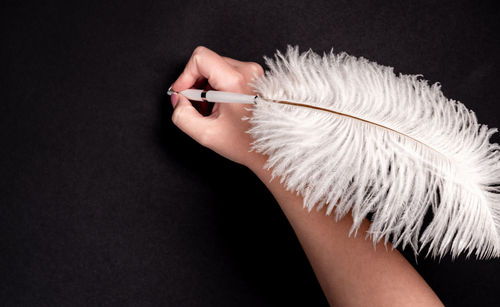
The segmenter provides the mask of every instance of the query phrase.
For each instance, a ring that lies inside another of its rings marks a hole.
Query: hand
[[[211,115],[204,117],[192,106],[189,100],[181,95],[172,95],[171,99],[174,110],[172,117],[173,123],[183,131],[202,145],[233,161],[244,165],[250,168],[263,162],[263,156],[254,152],[249,152],[252,139],[246,132],[251,126],[248,122],[241,119],[246,116],[250,118],[251,112],[246,110],[249,106],[237,104],[215,103]],[[249,85],[255,75],[260,77],[263,73],[263,69],[259,64],[252,62],[243,62],[221,56],[207,48],[199,46],[195,49],[183,72],[172,85],[172,89],[177,92],[190,88],[205,78],[212,89],[216,90],[252,94],[252,90]]]

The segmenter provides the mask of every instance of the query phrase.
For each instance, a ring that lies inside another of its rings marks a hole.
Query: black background
[[[249,170],[222,158],[195,143],[170,123],[171,105],[163,92],[178,77],[195,46],[204,45],[223,55],[263,64],[262,55],[272,56],[276,49],[283,50],[290,44],[319,51],[343,51],[395,67],[398,72],[423,75],[432,82],[441,82],[445,95],[461,101],[475,111],[481,123],[499,127],[499,12],[492,2],[400,2],[360,3],[353,1],[280,2],[276,1],[184,1],[156,2],[146,1],[88,2],[7,1],[1,7],[0,178],[0,306],[106,306],[235,306],[326,305],[326,300],[289,225],[271,195]],[[447,306],[496,305],[500,296],[499,260],[481,261],[466,258],[435,260],[419,257],[416,267]],[[416,262],[407,251],[408,260]]]

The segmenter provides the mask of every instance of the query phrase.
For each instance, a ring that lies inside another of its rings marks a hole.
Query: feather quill
[[[308,210],[326,208],[327,215],[334,214],[337,220],[351,211],[354,221],[350,233],[355,235],[363,219],[371,213],[371,225],[367,234],[376,242],[382,239],[394,246],[411,247],[416,255],[427,247],[427,254],[438,258],[450,253],[453,258],[462,253],[475,254],[477,258],[499,257],[500,253],[500,146],[488,140],[497,130],[478,123],[474,113],[459,102],[445,97],[438,83],[431,85],[419,75],[394,74],[393,68],[343,53],[319,55],[310,50],[301,54],[297,47],[289,46],[285,54],[278,51],[274,59],[264,58],[269,70],[251,84],[259,96],[251,117],[247,119],[252,125],[248,132],[254,138],[251,149],[269,156],[265,167],[272,170],[273,179],[278,176],[287,189],[303,196],[305,206]],[[282,100],[300,103],[311,107],[277,103]],[[428,225],[424,225],[424,219],[430,212],[433,216]]]

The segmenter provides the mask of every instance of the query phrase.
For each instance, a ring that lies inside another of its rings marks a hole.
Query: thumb
[[[210,122],[210,119],[206,118],[202,115],[194,108],[189,100],[183,96],[178,94],[175,94],[171,97],[174,108],[174,111],[172,115],[172,120],[175,125],[185,133],[195,140],[199,143],[205,146],[204,141],[204,136],[208,130],[208,126]]]

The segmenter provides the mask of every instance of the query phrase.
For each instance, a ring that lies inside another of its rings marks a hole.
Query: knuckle
[[[193,55],[204,53],[207,49],[205,46],[200,45],[196,47],[193,52]]]
[[[201,58],[203,57],[207,49],[207,48],[203,46],[199,46],[197,47],[196,47],[192,54],[191,59],[194,63],[200,63]]]
[[[210,55],[214,52],[209,49],[209,48],[199,45],[201,46],[197,46],[194,50],[192,56],[192,57],[196,58],[205,57],[211,56]]]
[[[255,73],[260,76],[261,75],[262,75],[264,71],[263,70],[262,66],[255,62],[249,62],[250,70],[253,72],[251,73]]]
[[[235,74],[231,77],[230,82],[231,87],[237,90],[240,90],[245,88],[247,82],[243,75],[239,72],[235,72]]]

